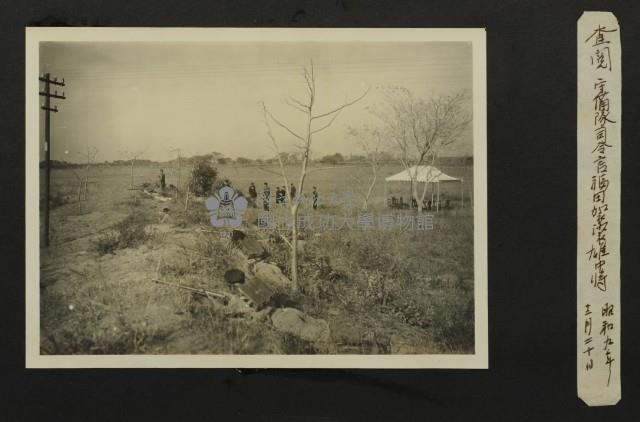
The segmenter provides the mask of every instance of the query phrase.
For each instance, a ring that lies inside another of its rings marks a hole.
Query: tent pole
[[[464,195],[463,178],[460,179],[461,183],[460,182],[461,190],[461,207],[463,210],[464,206]]]
[[[434,203],[434,185],[432,182],[431,187],[431,209],[433,209]]]
[[[414,181],[412,179],[410,182],[409,205],[409,208],[412,209],[413,191],[413,185]]]
[[[438,180],[437,185],[437,207],[436,211],[439,212],[440,206],[440,183]]]
[[[384,193],[385,203],[389,202],[388,201],[387,184],[387,182],[385,178],[384,187]]]

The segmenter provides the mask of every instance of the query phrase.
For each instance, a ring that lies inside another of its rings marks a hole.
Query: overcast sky
[[[66,81],[64,90],[68,99],[54,102],[61,111],[52,116],[52,159],[77,161],[88,145],[99,148],[98,161],[126,159],[122,151],[144,151],[143,158],[165,160],[175,157],[172,148],[180,147],[184,156],[216,151],[231,157],[269,158],[273,155],[259,104],[263,100],[276,117],[301,131],[304,123],[303,115],[285,105],[283,100],[290,95],[304,100],[306,91],[301,69],[313,59],[317,75],[317,111],[322,112],[358,96],[368,87],[373,88],[362,101],[343,111],[331,128],[314,137],[314,153],[316,157],[336,152],[358,154],[358,145],[346,135],[346,127],[376,121],[365,108],[381,101],[377,86],[400,85],[425,98],[435,94],[463,90],[472,93],[472,43],[432,42],[372,43],[123,43],[88,42],[60,43],[41,43],[40,69]],[[472,140],[470,129],[448,154],[472,154]],[[282,150],[293,151],[293,139],[284,132],[276,132]]]

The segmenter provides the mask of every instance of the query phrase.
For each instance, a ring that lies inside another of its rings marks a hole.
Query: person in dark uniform
[[[248,190],[252,205],[254,208],[258,205],[256,205],[257,199],[257,191],[254,182],[251,182]]]
[[[162,168],[161,170],[160,168],[160,186],[162,190],[164,190],[166,186],[166,180],[165,175]]]
[[[315,211],[318,207],[318,192],[316,186],[313,186],[312,194],[312,198],[313,208]]]
[[[265,211],[270,211],[271,195],[269,186],[267,182],[264,183],[264,184],[262,197],[263,195],[263,207]]]
[[[296,196],[296,192],[297,192],[296,188],[293,183],[291,183],[290,190],[290,197],[292,202],[293,202]]]

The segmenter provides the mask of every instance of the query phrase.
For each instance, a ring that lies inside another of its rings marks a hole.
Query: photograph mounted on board
[[[107,29],[27,28],[27,367],[326,367],[487,368],[486,117],[485,32],[481,29],[268,29]]]

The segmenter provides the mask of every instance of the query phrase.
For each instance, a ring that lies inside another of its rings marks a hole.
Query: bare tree
[[[180,191],[181,187],[181,148],[173,148],[169,151],[177,153],[177,162],[178,168],[176,192],[176,197],[177,197]]]
[[[368,204],[369,200],[377,181],[379,163],[383,155],[383,150],[385,139],[380,129],[365,125],[359,129],[348,127],[348,133],[351,137],[355,138],[363,153],[366,161],[369,165],[371,170],[371,175],[368,181],[368,187],[365,192],[360,192],[363,198],[362,210],[365,211],[368,209]],[[357,187],[361,183],[356,183]]]
[[[83,193],[83,197],[85,201],[87,197],[87,192],[91,167],[95,163],[96,157],[98,153],[98,149],[92,146],[88,146],[86,150],[85,159],[86,157],[85,168],[84,184]]]
[[[80,175],[74,171],[74,174],[78,180],[78,204],[82,201],[87,199],[87,193],[90,173],[91,167],[95,162],[96,157],[98,153],[98,148],[91,146],[87,146],[86,151],[82,153],[78,153],[85,161],[84,174]]]
[[[130,184],[130,189],[134,189],[134,169],[135,161],[143,155],[145,151],[141,150],[137,150],[139,151],[122,151],[121,153],[128,157],[131,162]]]
[[[291,241],[283,237],[291,251],[291,267],[292,289],[297,291],[299,287],[298,268],[298,217],[300,200],[292,200],[289,188],[290,185],[285,170],[285,166],[282,155],[275,136],[272,130],[272,125],[278,127],[296,140],[296,145],[302,154],[297,184],[298,199],[302,196],[305,180],[308,173],[313,140],[315,135],[330,127],[344,109],[358,102],[368,93],[369,89],[365,90],[361,95],[351,101],[347,100],[340,105],[328,111],[317,112],[315,103],[317,98],[316,83],[316,73],[312,61],[308,67],[304,67],[303,72],[307,93],[306,101],[290,96],[286,99],[286,104],[304,115],[304,132],[299,133],[292,129],[272,114],[262,101],[261,105],[268,135],[271,141],[279,166],[286,190],[287,203],[289,204],[292,223]]]
[[[426,165],[433,166],[444,147],[457,141],[472,121],[470,112],[465,108],[468,97],[465,92],[460,92],[450,95],[436,95],[427,100],[415,97],[408,89],[401,87],[392,87],[384,89],[384,101],[382,107],[371,110],[384,124],[384,132],[398,152],[400,161],[409,174],[411,182],[411,192],[413,199],[417,201],[418,212],[422,212],[422,205],[425,198],[431,177],[436,175],[426,174],[426,181],[420,194],[418,189],[419,185],[418,177],[420,166]]]
[[[190,199],[191,193],[191,184],[189,181],[186,185],[185,205],[184,209],[185,213],[188,210],[189,206]],[[195,160],[192,160],[192,164],[191,168],[190,175],[193,175],[194,173],[196,162]]]

